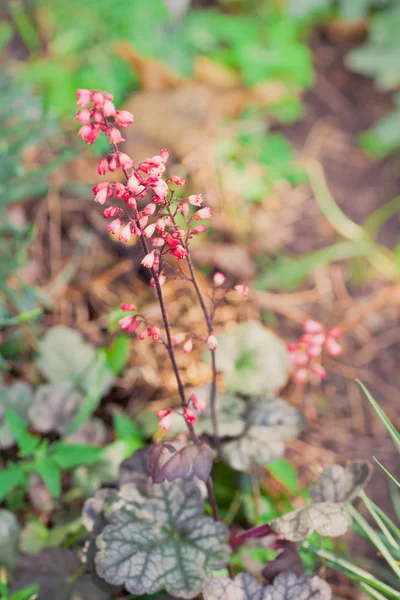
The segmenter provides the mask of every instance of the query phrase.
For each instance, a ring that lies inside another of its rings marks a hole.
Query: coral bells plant
[[[293,379],[294,383],[305,383],[309,381],[320,381],[326,378],[326,371],[321,362],[322,355],[324,350],[332,357],[339,356],[342,352],[342,348],[337,340],[344,334],[338,326],[326,331],[321,323],[308,319],[303,325],[303,334],[298,341],[289,343],[287,347],[290,354],[290,362],[294,368]]]

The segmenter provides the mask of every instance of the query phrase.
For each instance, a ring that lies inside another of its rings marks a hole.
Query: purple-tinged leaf
[[[204,443],[198,446],[194,444],[175,440],[170,441],[165,441],[152,445],[150,448],[148,459],[148,467],[154,484],[155,483],[171,482],[176,479],[192,475],[205,482],[208,478],[210,474],[214,457],[214,453],[208,445]]]

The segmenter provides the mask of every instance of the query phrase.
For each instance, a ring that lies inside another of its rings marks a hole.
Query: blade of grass
[[[400,530],[396,525],[388,516],[384,511],[371,500],[370,501],[374,508],[376,512],[380,515],[381,519],[385,522],[388,528],[392,531],[393,535],[400,539]]]
[[[377,457],[373,457],[374,460],[392,481],[400,488],[400,482],[396,480],[396,479],[376,458]]]
[[[305,541],[300,544],[302,548],[318,556],[326,561],[328,565],[346,574],[351,579],[359,583],[363,582],[371,586],[375,589],[383,593],[387,594],[390,599],[400,600],[400,592],[376,578],[376,577],[347,560],[337,556],[326,550],[313,546],[306,541]]]
[[[399,565],[381,539],[373,528],[369,524],[366,520],[358,511],[355,507],[349,504],[348,509],[350,513],[354,519],[363,530],[368,537],[371,542],[381,554],[391,568],[394,572],[400,579],[400,567]]]
[[[372,503],[364,491],[361,491],[359,496],[363,501],[367,509],[374,520],[380,529],[390,545],[397,549],[400,549],[400,545],[394,538],[384,522],[380,516],[375,509]]]
[[[400,434],[393,425],[389,419],[366,387],[361,381],[357,379],[357,381],[362,389],[366,395],[369,401],[376,412],[379,418],[392,438],[400,453]]]
[[[363,582],[360,582],[360,587],[369,595],[376,600],[388,600],[388,597],[383,595],[379,592],[367,584]]]

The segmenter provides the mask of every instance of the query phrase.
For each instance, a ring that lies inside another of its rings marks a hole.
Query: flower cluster
[[[320,362],[323,348],[332,356],[335,357],[341,354],[342,348],[336,339],[343,335],[342,330],[337,326],[325,332],[323,325],[316,321],[309,319],[303,325],[304,332],[299,341],[289,343],[287,347],[290,354],[290,361],[295,369],[293,377],[294,382],[299,383],[304,383],[313,378],[320,380],[326,379],[326,371]]]
[[[188,400],[188,406],[184,407],[183,414],[176,410],[172,409],[167,409],[161,410],[157,412],[157,416],[160,420],[158,425],[160,429],[169,430],[171,423],[171,416],[173,412],[182,416],[191,424],[195,423],[197,419],[195,414],[192,409],[202,413],[207,407],[207,403],[203,399],[199,398],[194,391],[190,396]],[[191,404],[192,408],[190,408]]]

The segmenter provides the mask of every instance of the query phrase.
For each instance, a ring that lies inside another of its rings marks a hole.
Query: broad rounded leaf
[[[247,415],[247,422],[252,425],[271,428],[272,433],[281,439],[287,439],[295,437],[300,431],[303,424],[303,418],[301,412],[289,404],[284,400],[278,397],[265,396],[254,404]],[[269,435],[266,431],[265,436]]]
[[[43,433],[54,431],[62,435],[66,433],[78,408],[82,401],[83,396],[75,387],[72,381],[63,381],[58,383],[42,385],[37,390],[34,396],[32,405],[29,411],[29,416],[34,427],[39,431]]]
[[[75,576],[81,567],[80,561],[73,551],[59,548],[48,548],[35,555],[22,556],[18,561],[15,574],[15,579],[12,586],[12,592],[22,589],[30,584],[38,584],[39,588],[38,600],[108,600],[109,594],[96,587],[89,574],[85,574],[75,580]]]
[[[285,451],[284,441],[274,434],[273,429],[269,430],[268,428],[253,426],[242,437],[224,444],[222,450],[223,457],[235,470],[245,471],[251,468],[252,465],[257,465],[264,466],[269,462],[273,461],[281,457]]]
[[[120,508],[109,516],[110,521],[96,541],[98,549],[95,562],[98,575],[114,586],[124,584],[127,590],[135,595],[154,593],[164,589],[173,596],[191,599],[200,593],[203,581],[210,575],[212,570],[223,566],[227,563],[229,551],[226,543],[228,532],[224,525],[204,516],[204,504],[198,486],[189,481],[181,479],[171,483],[155,484],[146,489],[136,483],[123,485],[119,494],[121,502]]]
[[[309,505],[286,514],[272,521],[270,525],[275,532],[282,535],[286,540],[296,542],[305,539],[315,531],[320,535],[334,537],[342,535],[346,532],[352,520],[350,515],[345,505],[328,502],[322,502]]]
[[[241,573],[232,580],[228,578],[214,578],[206,581],[203,587],[203,594],[204,600],[331,600],[332,594],[329,585],[317,576],[308,576],[298,577],[289,571],[284,571],[275,578],[273,585],[265,586],[261,584],[251,575],[247,573]]]
[[[4,567],[9,568],[13,566],[17,555],[19,534],[20,532],[20,527],[17,520],[13,514],[7,510],[0,510],[0,567]]]
[[[216,399],[216,403],[218,423],[218,432],[221,437],[228,436],[233,437],[241,434],[244,430],[245,425],[243,417],[246,407],[245,402],[237,396],[230,394],[225,394],[217,393]],[[206,410],[200,413],[194,410],[197,418],[196,425],[196,432],[198,436],[205,435],[213,435],[213,427],[211,418],[210,401],[210,385],[206,385],[201,387],[192,389],[200,399],[207,402],[207,406]],[[171,421],[170,432],[175,435],[179,433],[188,431],[184,418],[174,413],[171,416]]]
[[[74,484],[82,491],[85,496],[89,496],[95,493],[98,488],[103,485],[115,484],[118,480],[120,465],[129,452],[129,447],[127,443],[122,440],[118,440],[105,447],[101,459],[92,464],[85,466],[81,466],[75,469],[73,475]],[[69,437],[67,441],[71,441]]]
[[[21,418],[24,423],[28,423],[28,415],[29,409],[32,403],[32,391],[29,385],[21,382],[18,382],[10,386],[0,385],[0,448],[10,448],[14,443],[14,437],[11,432],[5,416],[6,410],[11,409]]]
[[[367,483],[370,477],[372,470],[372,466],[367,462],[359,461],[351,463],[344,467],[338,465],[334,465],[324,470],[318,479],[313,485],[311,489],[311,495],[314,502],[331,502],[340,503],[349,502],[355,498]]]
[[[176,479],[192,475],[203,481],[207,481],[211,471],[214,457],[214,453],[205,442],[198,446],[194,444],[175,440],[170,441],[163,441],[150,447],[148,458],[148,466],[152,479],[154,483],[162,483],[166,481],[172,482]]]
[[[223,371],[225,383],[230,391],[248,396],[253,396],[281,388],[287,383],[289,366],[288,353],[284,342],[272,332],[264,327],[258,321],[250,321],[239,325],[234,329],[218,337],[218,347],[216,351],[216,356],[218,368]]]
[[[87,444],[96,446],[100,446],[104,444],[106,440],[107,434],[106,428],[102,420],[98,418],[93,418],[85,423],[80,429],[64,438],[67,443],[76,444]]]

